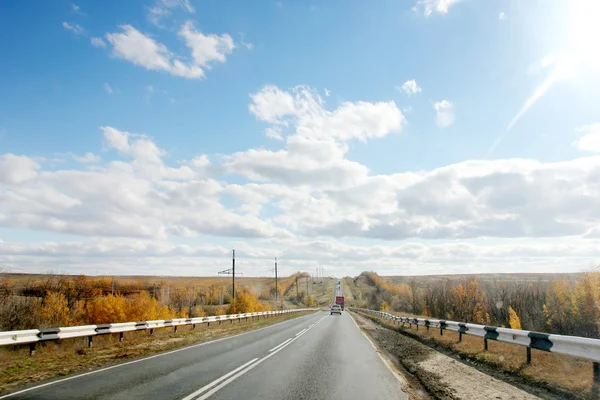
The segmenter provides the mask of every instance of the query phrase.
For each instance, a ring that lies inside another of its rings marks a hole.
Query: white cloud
[[[428,17],[435,12],[441,14],[447,14],[450,8],[451,7],[459,2],[461,0],[418,0],[413,9],[416,12],[422,11],[424,16]]]
[[[104,138],[109,146],[113,148],[123,155],[131,156],[137,161],[143,163],[153,163],[158,164],[162,163],[161,159],[166,153],[162,150],[147,136],[138,134],[132,134],[128,132],[120,131],[114,128],[107,126],[99,128],[104,132]]]
[[[505,20],[506,18],[506,14],[504,12],[500,12],[499,15],[499,20]]]
[[[74,13],[81,15],[86,15],[81,11],[80,6],[76,5],[77,4],[72,4],[72,9]]]
[[[9,153],[9,154],[0,155],[0,183],[9,185],[12,184],[18,184],[33,179],[38,175],[37,170],[41,167],[37,162],[30,158],[25,156],[17,156]]]
[[[159,0],[159,4],[160,3],[165,7],[170,8],[179,7],[189,13],[195,13],[195,8],[191,5],[190,0]]]
[[[212,34],[206,35],[196,30],[192,23],[188,21],[181,28],[179,35],[183,37],[192,54],[193,62],[189,63],[181,61],[179,57],[170,52],[167,47],[135,29],[130,25],[121,26],[123,33],[108,33],[104,36],[113,47],[113,54],[149,70],[165,71],[173,75],[191,79],[200,78],[205,75],[204,69],[210,69],[212,62],[226,62],[226,54],[230,54],[235,47],[230,36],[226,34],[220,36]]]
[[[331,94],[331,92],[326,88],[324,88],[325,96],[329,97]]]
[[[585,134],[581,136],[578,140],[573,143],[575,147],[582,151],[593,152],[600,153],[600,122],[595,124],[589,125],[577,128],[577,132],[584,132]]]
[[[412,80],[408,80],[401,86],[396,89],[400,91],[410,96],[410,95],[414,94],[419,93],[422,91],[421,86],[420,88],[414,79]]]
[[[192,22],[188,20],[181,28],[179,33],[184,39],[187,45],[191,50],[192,56],[196,65],[199,66],[208,67],[209,63],[215,61],[222,63],[226,61],[226,54],[230,54],[235,47],[231,36],[227,34],[219,35],[212,34],[206,35],[196,30]]]
[[[251,96],[250,110],[258,119],[273,124],[268,133],[271,137],[283,136],[283,128],[290,128],[291,134],[285,137],[285,148],[278,151],[256,149],[235,153],[226,157],[224,167],[227,172],[242,174],[250,179],[261,181],[271,181],[293,185],[306,185],[344,187],[357,184],[367,176],[369,170],[361,164],[345,159],[345,154],[348,150],[347,141],[355,139],[363,141],[374,138],[380,138],[394,132],[400,132],[405,122],[405,118],[394,102],[346,102],[331,111],[324,108],[322,100],[315,90],[304,86],[296,87],[287,92],[269,84]]]
[[[91,44],[95,47],[100,47],[105,48],[106,46],[106,44],[102,38],[96,37],[92,37],[90,41],[91,41]]]
[[[244,260],[239,267],[246,276],[264,276],[266,272],[265,262],[271,262],[273,256],[278,256],[280,275],[285,276],[299,270],[314,271],[316,266],[322,266],[329,273],[339,276],[355,276],[365,270],[376,270],[383,275],[474,273],[494,273],[501,269],[504,273],[529,272],[574,272],[589,269],[597,262],[597,242],[579,239],[563,240],[559,243],[542,239],[532,243],[505,241],[493,244],[477,244],[461,241],[434,243],[417,243],[403,242],[397,245],[355,246],[332,240],[319,239],[302,241],[294,240],[282,240],[273,246],[266,243],[257,245],[251,241],[239,241],[235,243],[236,254]],[[0,243],[0,262],[9,265],[19,265],[20,270],[45,271],[56,269],[73,273],[96,274],[97,269],[101,274],[142,274],[153,275],[157,273],[183,276],[215,274],[215,266],[224,265],[230,256],[230,247],[215,245],[180,245],[158,240],[144,239],[107,239],[79,242]],[[169,267],[165,269],[166,259]]]
[[[121,26],[123,33],[107,33],[106,38],[109,43],[113,45],[113,54],[118,57],[122,58],[150,70],[166,71],[174,75],[189,78],[199,78],[204,76],[204,71],[197,66],[184,63],[177,59],[173,59],[173,56],[164,45],[143,34],[128,24]]]
[[[272,123],[277,123],[282,116],[293,114],[295,111],[294,99],[290,93],[281,90],[275,86],[269,85],[264,87],[261,91],[252,95],[251,96],[252,101],[249,106],[249,110],[260,120]]]
[[[101,157],[90,152],[88,152],[81,156],[74,155],[74,160],[81,163],[97,163],[101,161]]]
[[[436,124],[441,128],[445,128],[451,125],[455,122],[455,118],[454,107],[452,103],[446,100],[442,100],[434,103],[434,108],[436,112]]]
[[[191,4],[189,0],[157,0],[153,6],[148,8],[148,12],[147,17],[149,21],[155,25],[160,28],[165,28],[161,22],[162,19],[171,15],[172,13],[171,9],[178,7],[182,9],[186,12],[191,14],[195,13],[195,8]]]
[[[270,127],[265,130],[265,135],[269,138],[275,139],[278,140],[283,140],[282,132],[281,127],[277,126],[273,127]]]
[[[239,33],[240,37],[240,44],[246,48],[246,49],[251,50],[255,47],[254,46],[252,43],[249,43],[245,42],[244,37],[245,39],[245,34],[241,32]]]
[[[269,85],[250,96],[250,111],[282,140],[280,149],[257,148],[211,157],[201,153],[186,160],[174,160],[148,135],[132,133],[109,126],[101,127],[107,161],[92,153],[65,156],[90,165],[64,164],[58,167],[47,160],[9,154],[0,155],[0,227],[10,233],[12,228],[78,235],[76,239],[26,243],[3,243],[0,247],[0,262],[29,270],[46,270],[57,266],[76,273],[97,267],[113,269],[117,273],[152,273],[159,268],[169,274],[213,273],[234,246],[244,260],[244,272],[260,275],[266,258],[281,257],[283,271],[307,270],[321,264],[336,274],[354,275],[362,270],[375,269],[383,274],[414,273],[505,272],[578,270],[598,264],[600,243],[600,155],[553,163],[526,159],[467,161],[427,170],[375,175],[367,166],[348,158],[350,143],[378,139],[403,130],[404,116],[393,102],[346,102],[329,110],[316,91],[302,85],[286,91]],[[202,236],[202,246],[178,245],[179,238]],[[585,135],[595,132],[596,124],[578,129]],[[236,174],[234,184],[228,174]]]
[[[72,32],[77,36],[83,36],[87,35],[87,31],[84,28],[77,24],[71,24],[67,22],[63,22],[62,24],[63,28]]]
[[[115,91],[114,90],[109,84],[105,82],[104,85],[105,90],[108,94],[112,95]]]

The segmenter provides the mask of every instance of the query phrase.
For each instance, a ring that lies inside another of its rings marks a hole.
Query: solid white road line
[[[397,380],[398,380],[403,389],[403,390],[407,387],[408,383],[393,367],[393,363],[381,352],[379,350],[373,342],[368,336],[363,329],[360,328],[360,327],[352,315],[348,314],[354,323],[357,328],[371,345],[376,353],[378,354],[380,358],[383,363]]]
[[[246,373],[251,370],[255,367],[268,359],[291,344],[309,331],[312,328],[309,328],[302,331],[296,335],[296,337],[287,341],[279,348],[268,355],[257,361],[228,379],[212,389],[200,397],[199,397],[194,400],[205,400],[224,387]],[[184,400],[188,400],[187,396]]]
[[[288,342],[292,340],[292,338],[290,338],[288,339],[282,343],[278,345],[270,350],[268,351],[271,352],[278,349],[280,347],[284,345]]]
[[[206,385],[200,389],[184,398],[183,400],[190,400],[221,382],[222,381],[228,378],[232,375],[245,368],[259,359],[260,358],[254,358],[254,359],[231,371],[225,375],[221,377]]]
[[[307,332],[307,328],[304,329],[296,334],[295,336],[297,336],[305,332],[306,330]]]
[[[15,392],[0,396],[0,400],[37,389],[75,379],[113,369],[164,356],[193,348],[207,345],[246,335],[270,328],[288,322],[294,321],[294,319],[290,319],[271,325],[261,328],[249,331],[235,335],[217,339],[210,341],[188,346],[178,349],[143,358],[104,368],[53,381],[42,384]]]

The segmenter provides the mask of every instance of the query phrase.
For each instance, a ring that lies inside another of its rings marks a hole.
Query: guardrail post
[[[488,351],[488,339],[486,338],[484,338],[484,351]]]
[[[441,324],[440,325],[440,336],[443,336],[443,328]]]
[[[120,332],[119,337],[119,341],[122,342],[124,338],[124,332]]]
[[[172,331],[176,333],[177,332],[177,328],[179,327],[175,326],[174,327],[174,331]]]
[[[592,395],[592,399],[596,399],[600,398],[600,363],[598,362],[594,362],[593,365],[593,374]]]
[[[526,362],[527,364],[531,364],[532,360],[531,352],[531,348],[529,347],[527,347],[526,350]]]
[[[36,351],[36,343],[34,342],[32,343],[30,343],[29,346],[30,355],[32,356],[35,355]]]
[[[462,337],[463,333],[461,332],[459,332],[459,342],[462,342]],[[483,339],[486,340],[488,339]]]
[[[192,324],[192,330],[194,330],[196,326],[196,324]]]
[[[88,348],[92,348],[93,342],[93,336],[88,336]]]
[[[153,335],[154,330],[151,328],[149,332],[149,335]]]

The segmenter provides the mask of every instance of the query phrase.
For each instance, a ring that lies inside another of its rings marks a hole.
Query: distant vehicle
[[[336,313],[340,315],[342,314],[342,308],[337,304],[336,304],[331,307],[331,313],[330,315],[336,314]]]
[[[344,310],[344,296],[336,296],[335,304],[340,306],[342,311]]]

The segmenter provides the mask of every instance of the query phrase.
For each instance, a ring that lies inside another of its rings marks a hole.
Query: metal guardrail
[[[84,337],[88,337],[88,347],[92,346],[93,336],[116,333],[120,333],[120,341],[122,341],[124,332],[147,330],[152,334],[154,329],[172,327],[176,332],[178,326],[192,325],[192,329],[198,324],[207,324],[229,320],[231,321],[252,318],[267,317],[291,313],[307,311],[314,311],[318,308],[306,308],[304,309],[295,309],[260,312],[191,318],[182,318],[167,320],[154,320],[146,321],[77,326],[41,329],[37,329],[0,332],[0,346],[15,345],[24,345],[29,344],[31,354],[35,354],[35,349],[36,343],[47,341]]]
[[[460,342],[463,334],[478,336],[484,338],[484,351],[488,351],[488,339],[527,347],[526,360],[527,364],[531,364],[531,349],[567,355],[585,359],[593,362],[593,372],[592,399],[600,398],[600,340],[596,339],[572,336],[559,335],[475,324],[444,320],[419,318],[399,316],[384,312],[360,308],[350,308],[350,310],[373,314],[396,323],[409,324],[415,324],[417,328],[424,325],[428,331],[432,328],[439,329],[441,336],[444,330],[458,331]]]
[[[531,359],[530,349],[534,349],[573,356],[600,363],[600,340],[582,337],[558,335],[521,330],[443,320],[406,317],[393,315],[385,312],[358,308],[351,308],[354,310],[374,314],[397,323],[406,323],[438,329],[443,336],[443,330],[449,330],[459,332],[459,340],[463,339],[462,334],[474,335],[484,338],[484,349],[487,350],[487,340],[493,340],[523,346],[527,346],[528,350],[527,358],[529,363]]]

